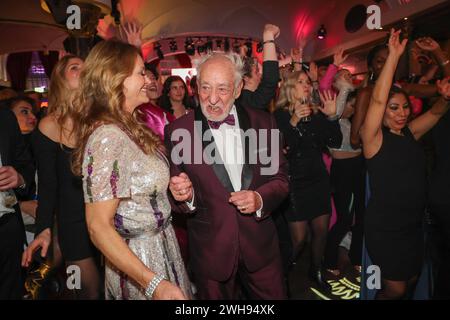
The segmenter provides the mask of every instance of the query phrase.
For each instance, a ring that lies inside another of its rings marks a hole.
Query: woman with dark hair
[[[190,285],[171,222],[171,207],[167,193],[170,177],[169,162],[165,156],[159,136],[137,119],[137,114],[133,112],[138,106],[149,101],[147,94],[148,79],[145,73],[143,60],[138,49],[131,45],[113,41],[105,41],[96,45],[91,51],[86,59],[85,68],[81,74],[79,95],[75,98],[75,103],[78,108],[78,115],[75,130],[78,139],[72,165],[73,171],[82,177],[88,230],[93,242],[106,258],[105,285],[107,299],[185,299],[191,297]]]
[[[30,133],[35,129],[37,124],[36,111],[33,107],[34,101],[30,98],[26,96],[18,96],[5,101],[5,107],[11,110],[16,116],[19,126],[21,132],[28,149],[31,151],[31,144]],[[18,198],[21,209],[21,211],[30,215],[34,218],[37,204],[34,197],[36,190],[36,186],[34,181],[26,194],[21,194]]]
[[[100,289],[100,280],[98,268],[96,261],[96,251],[90,240],[86,224],[81,179],[72,174],[70,164],[70,160],[76,141],[76,137],[73,132],[74,120],[78,115],[72,103],[73,94],[78,88],[80,72],[83,66],[83,61],[75,55],[67,55],[57,62],[52,73],[49,90],[49,102],[48,115],[41,120],[37,130],[33,131],[32,144],[37,163],[38,179],[38,204],[36,216],[36,235],[34,241],[30,243],[23,256],[22,264],[27,267],[32,260],[34,252],[41,249],[41,256],[46,257],[51,242],[53,241],[54,253],[51,263],[53,268],[58,262],[56,256],[58,243],[63,257],[67,266],[75,265],[80,268],[81,282],[81,288],[73,290],[78,299],[98,299]],[[58,231],[56,241],[54,225]]]
[[[162,95],[159,100],[159,106],[172,114],[177,118],[178,118],[186,114],[189,110],[193,108],[189,98],[187,87],[185,83],[181,77],[177,76],[171,76],[166,79],[163,85]]]
[[[289,161],[290,191],[290,209],[286,216],[289,223],[293,247],[292,263],[294,262],[304,247],[307,237],[308,223],[310,223],[312,231],[312,261],[310,265],[310,277],[321,286],[329,287],[322,277],[322,263],[331,212],[331,191],[329,177],[322,157],[322,153],[325,147],[340,147],[342,140],[342,136],[336,116],[336,99],[326,92],[321,98],[325,107],[319,107],[320,112],[313,114],[310,102],[312,87],[311,82],[307,74],[302,71],[297,71],[290,74],[283,84],[277,104],[278,109],[274,113],[279,128],[289,149],[287,156]],[[310,121],[305,121],[305,117],[310,117]]]
[[[32,132],[35,128],[37,124],[37,119],[35,114],[34,101],[30,98],[26,96],[18,96],[13,98],[12,98],[5,102],[5,104],[15,115],[18,121],[20,129],[22,134],[26,135]]]
[[[370,189],[370,198],[366,212],[364,230],[367,249],[373,263],[380,268],[382,285],[376,296],[377,299],[399,299],[408,298],[413,291],[423,265],[424,247],[423,219],[426,202],[426,173],[425,152],[417,140],[434,126],[450,107],[445,97],[450,96],[450,84],[438,81],[438,87],[442,97],[425,113],[409,122],[411,114],[411,107],[407,94],[398,87],[391,87],[395,70],[399,60],[404,51],[407,40],[399,41],[400,32],[392,29],[389,41],[389,53],[373,91],[361,135],[369,175]]]

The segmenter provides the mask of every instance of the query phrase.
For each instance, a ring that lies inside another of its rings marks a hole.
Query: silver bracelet
[[[155,275],[149,283],[148,286],[145,291],[145,295],[148,299],[152,299],[153,297],[153,295],[157,287],[160,283],[162,281],[166,279],[162,276],[155,274]]]

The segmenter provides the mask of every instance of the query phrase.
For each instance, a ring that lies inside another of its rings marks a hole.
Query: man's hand
[[[274,40],[279,36],[280,32],[280,30],[278,26],[271,24],[266,24],[264,28],[263,37],[263,41]]]
[[[9,166],[3,166],[1,167],[0,168],[0,191],[7,191],[5,190],[16,188],[24,184],[24,180],[23,178],[13,167]]]
[[[236,192],[232,192],[230,197],[229,202],[236,206],[239,211],[244,214],[252,214],[261,209],[262,205],[260,196],[254,191],[246,190]]]
[[[169,185],[169,189],[171,192],[175,200],[180,202],[191,201],[193,196],[193,191],[192,184],[189,178],[186,173],[180,173],[180,175],[171,177]]]

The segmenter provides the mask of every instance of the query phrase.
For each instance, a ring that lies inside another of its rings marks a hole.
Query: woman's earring
[[[370,81],[374,81],[375,75],[373,71],[371,71],[369,78]]]

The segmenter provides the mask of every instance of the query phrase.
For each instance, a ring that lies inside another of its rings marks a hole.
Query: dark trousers
[[[245,296],[252,300],[283,300],[287,299],[286,289],[283,277],[282,267],[280,258],[274,259],[270,264],[255,272],[249,272],[246,268],[243,260],[239,258],[236,264],[233,272],[231,276],[228,280],[219,282],[214,280],[201,277],[201,275],[195,275],[195,281],[198,291],[198,300],[234,300],[238,298],[241,290],[244,290]]]
[[[363,230],[363,218],[365,206],[365,161],[362,155],[357,157],[346,159],[333,159],[331,169],[330,176],[337,217],[336,222],[330,230],[327,237],[327,243],[325,251],[324,266],[330,269],[337,269],[338,255],[338,248],[341,241],[348,231],[352,230],[352,240],[349,255],[351,262],[355,265],[361,265]]]
[[[23,292],[23,280],[21,264],[25,235],[23,224],[20,214],[16,213],[4,215],[0,219],[0,300],[21,299]]]

